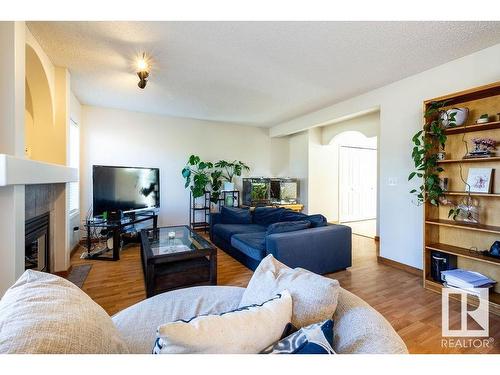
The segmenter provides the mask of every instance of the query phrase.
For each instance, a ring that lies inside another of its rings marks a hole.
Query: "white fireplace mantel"
[[[72,168],[60,165],[42,162],[21,158],[5,154],[0,154],[0,186],[16,185],[47,184],[74,182],[78,182],[78,169]]]

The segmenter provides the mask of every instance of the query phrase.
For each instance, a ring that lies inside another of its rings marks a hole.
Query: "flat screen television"
[[[127,212],[160,207],[160,193],[159,168],[128,167],[93,165],[93,216],[98,216],[107,211],[120,210]]]

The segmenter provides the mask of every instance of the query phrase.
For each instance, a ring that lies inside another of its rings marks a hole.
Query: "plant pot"
[[[226,182],[228,181],[224,182],[223,187],[223,191],[234,191],[234,183],[230,182]]]
[[[442,125],[446,128],[450,126],[452,124],[455,126],[463,126],[466,121],[468,117],[469,112],[468,108],[454,108],[444,111],[442,111],[440,115]],[[454,112],[455,114],[455,121],[452,123],[449,122],[449,118]]]
[[[445,160],[446,156],[446,152],[442,151],[443,152],[438,152],[437,155],[437,159],[440,160]]]
[[[232,194],[225,196],[225,203],[224,201],[225,206],[229,207],[233,207],[234,205],[234,198]]]

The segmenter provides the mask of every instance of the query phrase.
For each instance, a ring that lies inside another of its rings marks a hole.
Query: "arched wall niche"
[[[55,109],[49,76],[40,58],[34,48],[28,42],[26,45],[26,67],[25,128],[25,146],[26,156],[30,159],[52,163],[60,164],[64,164],[64,158],[62,159],[58,147],[54,147],[54,143],[57,138],[55,122]]]

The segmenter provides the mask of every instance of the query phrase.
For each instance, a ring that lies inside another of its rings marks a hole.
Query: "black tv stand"
[[[87,230],[87,238],[86,242],[87,248],[87,254],[86,259],[104,260],[111,261],[116,261],[120,259],[121,241],[122,234],[126,233],[136,224],[150,220],[152,220],[153,228],[156,229],[157,227],[158,216],[156,211],[142,211],[126,214],[121,220],[105,220],[101,218],[92,218],[87,220],[85,226]],[[106,248],[95,253],[91,253],[92,245],[92,237],[91,233],[93,229],[99,229],[111,232],[113,240],[113,245],[112,249]],[[106,255],[110,250],[112,250],[112,256]]]

